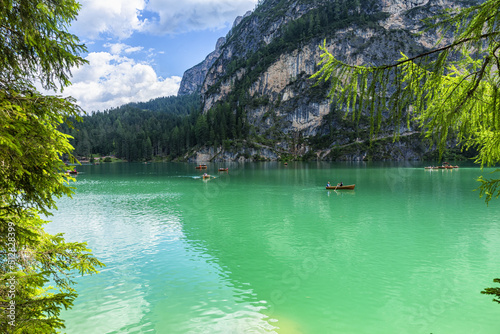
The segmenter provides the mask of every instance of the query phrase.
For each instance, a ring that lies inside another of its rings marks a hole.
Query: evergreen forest
[[[101,112],[93,112],[82,117],[81,121],[73,120],[73,128],[66,126],[61,130],[74,138],[69,141],[75,148],[75,155],[80,157],[87,158],[94,156],[112,156],[129,161],[149,161],[155,157],[170,159],[175,159],[186,153],[189,149],[197,145],[230,145],[233,140],[246,138],[249,132],[246,120],[246,116],[242,109],[232,113],[228,103],[222,104],[205,114],[201,114],[200,97],[197,93],[184,96],[176,96],[156,98],[147,102],[132,103]]]

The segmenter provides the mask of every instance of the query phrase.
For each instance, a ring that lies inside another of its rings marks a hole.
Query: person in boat
[[[326,186],[329,187],[331,186],[329,180]]]
[[[341,182],[336,185],[338,186],[343,186],[343,182]]]

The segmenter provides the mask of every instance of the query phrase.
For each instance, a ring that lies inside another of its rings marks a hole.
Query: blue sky
[[[81,8],[78,18],[69,29],[88,47],[88,53],[83,55],[90,63],[82,67],[73,69],[73,85],[64,90],[63,95],[72,95],[87,112],[107,109],[119,106],[129,102],[146,101],[156,97],[176,95],[184,72],[200,62],[214,49],[218,38],[226,35],[236,18],[255,8],[258,0],[80,0]]]

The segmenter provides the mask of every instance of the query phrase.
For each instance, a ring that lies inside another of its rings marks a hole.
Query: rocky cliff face
[[[267,0],[252,13],[238,19],[227,37],[204,62],[185,73],[179,94],[200,91],[203,102],[203,111],[207,112],[218,104],[230,100],[245,103],[244,108],[254,137],[266,138],[273,141],[273,152],[298,152],[319,158],[346,158],[346,156],[332,156],[332,152],[342,145],[353,145],[367,138],[359,138],[359,132],[336,115],[326,96],[328,89],[326,85],[316,87],[309,77],[319,69],[320,51],[318,47],[324,41],[329,51],[337,57],[353,64],[379,64],[391,62],[399,58],[400,52],[413,56],[433,46],[438,37],[432,32],[416,36],[421,26],[421,19],[437,13],[443,9],[472,4],[478,1],[426,0],[360,0],[356,1],[338,0],[303,1],[299,0]],[[415,147],[420,147],[418,137],[412,136],[414,142],[406,145],[408,151],[395,158],[421,158],[424,152],[415,152]],[[315,149],[305,138],[328,136],[329,140],[324,150]],[[391,143],[387,143],[380,152],[390,152]],[[356,159],[365,156],[370,152],[357,152]],[[296,148],[300,141],[301,149]]]
[[[215,62],[221,54],[221,50],[226,40],[225,36],[218,39],[215,48],[215,50],[208,55],[202,62],[190,69],[186,71],[183,75],[178,93],[178,95],[187,95],[200,92],[200,90],[205,80],[207,74],[211,67]],[[233,29],[245,18],[251,15],[251,10],[243,16],[238,16],[235,20],[233,24]]]
[[[202,85],[205,79],[206,74],[210,68],[220,55],[221,48],[225,42],[225,38],[221,36],[218,40],[216,44],[215,50],[208,55],[203,62],[186,71],[183,76],[178,93],[178,95],[187,95],[199,92]]]

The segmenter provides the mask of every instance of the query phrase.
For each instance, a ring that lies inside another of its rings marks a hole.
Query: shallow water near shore
[[[500,306],[490,297],[479,293],[486,287],[494,287],[493,278],[500,277],[500,201],[493,199],[488,207],[474,190],[478,185],[475,179],[492,171],[465,164],[454,170],[424,170],[422,163],[359,163],[291,162],[286,166],[278,162],[209,164],[207,170],[197,171],[194,164],[178,163],[130,164],[125,163],[79,166],[74,197],[58,199],[58,208],[46,229],[51,233],[64,232],[68,241],[87,241],[94,254],[106,265],[97,276],[77,277],[79,295],[73,309],[63,313],[68,333],[395,333],[460,333],[497,334]],[[326,191],[327,181],[356,185],[354,190]],[[199,178],[205,171],[214,177],[208,180]],[[217,172],[218,167],[229,167],[229,172]]]

